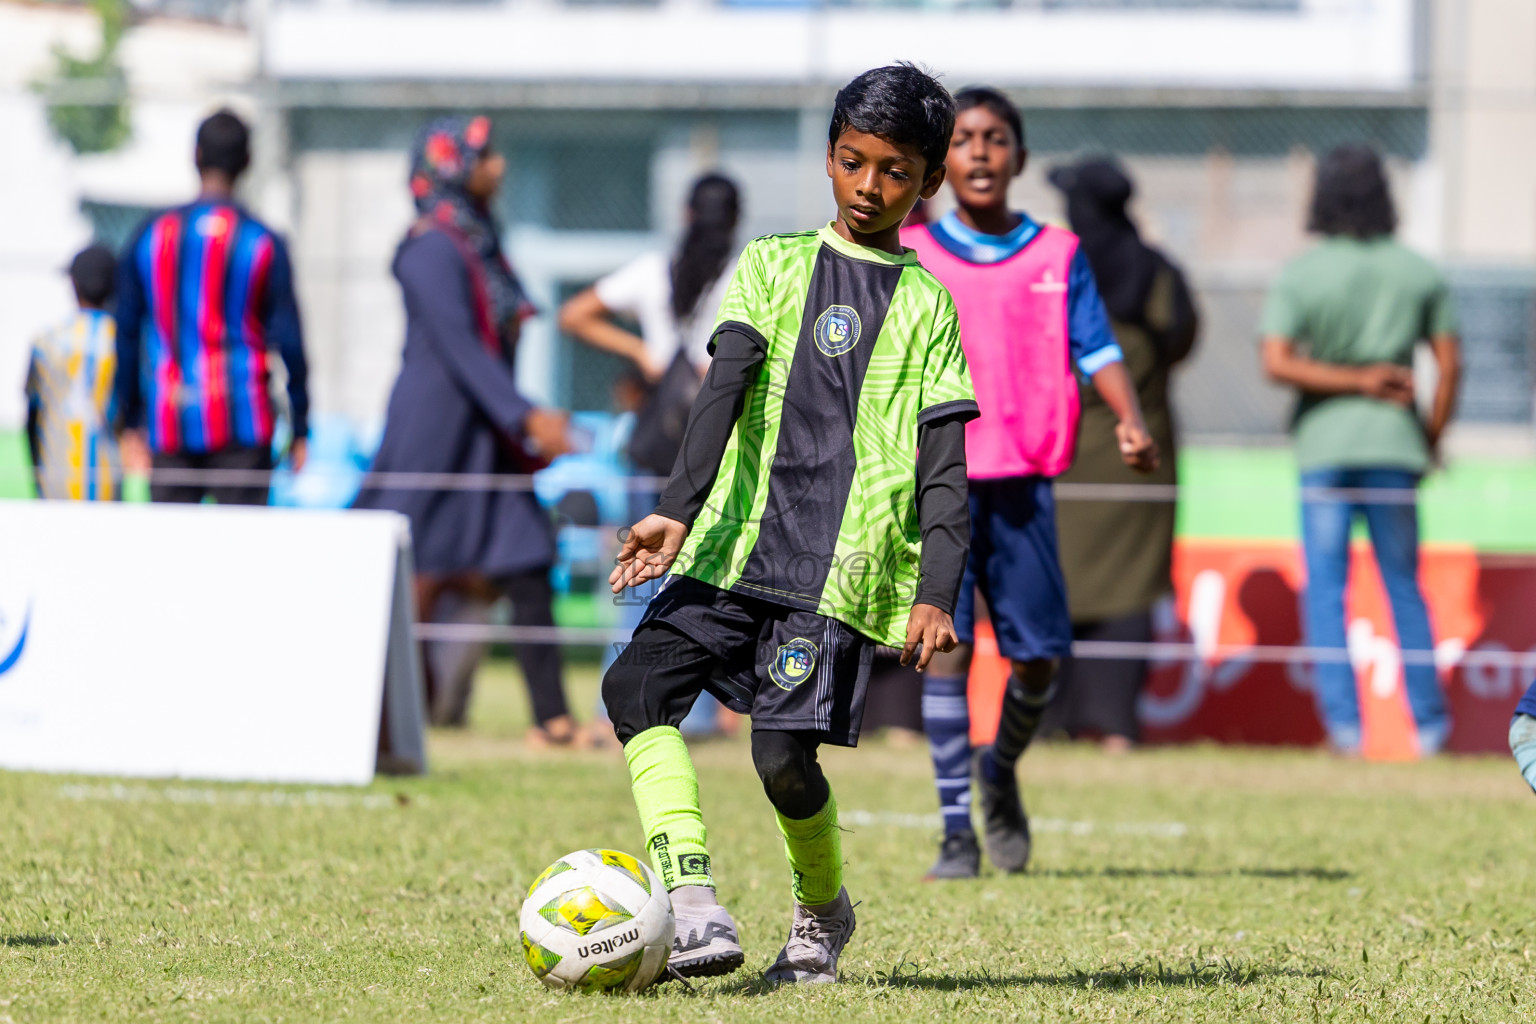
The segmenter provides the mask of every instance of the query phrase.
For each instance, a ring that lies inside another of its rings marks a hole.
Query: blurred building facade
[[[1536,7],[1527,0],[959,0],[907,3],[710,0],[604,3],[587,0],[254,0],[244,5],[182,0],[187,6],[149,14],[128,36],[175,24],[238,38],[251,63],[226,58],[217,88],[237,90],[259,119],[260,162],[249,196],[262,213],[291,232],[315,367],[317,407],[366,423],[379,417],[398,358],[403,322],[387,263],[410,217],[405,149],[419,123],[444,110],[489,112],[511,169],[502,211],[516,264],[546,313],[568,294],[642,251],[674,243],[688,179],[717,167],[739,179],[747,197],[743,236],[815,225],[831,214],[822,161],[833,92],[859,70],[895,59],[914,59],[941,73],[952,88],[983,82],[1006,88],[1024,108],[1032,163],[1014,198],[1039,216],[1059,217],[1060,202],[1043,177],[1053,163],[1088,153],[1115,153],[1139,181],[1138,211],[1150,237],[1191,269],[1207,319],[1202,348],[1177,383],[1186,432],[1196,438],[1264,442],[1281,436],[1288,398],[1258,379],[1253,332],[1264,288],[1279,265],[1309,243],[1302,230],[1314,156],[1339,142],[1366,141],[1388,153],[1406,241],[1448,266],[1462,300],[1470,358],[1463,422],[1486,442],[1530,446],[1536,307]],[[613,363],[560,339],[548,315],[531,323],[519,359],[524,386],[544,400],[580,409],[606,408]],[[134,214],[134,195],[106,202],[76,190],[74,217],[99,231]],[[146,98],[135,110],[136,129],[154,94],[131,67],[129,80]],[[189,126],[174,157],[186,160]]]
[[[0,204],[0,431],[20,427],[24,414],[20,389],[30,342],[38,331],[65,315],[74,303],[63,270],[73,253],[96,237],[116,244],[152,208],[188,200],[196,192],[192,136],[199,119],[218,106],[229,104],[252,116],[258,110],[252,88],[258,72],[257,40],[245,25],[243,6],[233,0],[153,0],[133,16],[114,57],[128,85],[91,78],[59,80],[57,50],[81,60],[100,54],[103,33],[100,17],[82,2],[0,2]],[[126,140],[109,151],[79,155],[49,127],[50,107],[86,108],[124,102],[131,126]]]

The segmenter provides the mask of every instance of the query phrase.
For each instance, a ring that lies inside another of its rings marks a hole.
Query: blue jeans
[[[1303,496],[1302,528],[1307,577],[1301,606],[1308,644],[1343,651],[1346,647],[1345,591],[1348,580],[1351,526],[1356,512],[1363,513],[1389,602],[1400,649],[1405,652],[1432,652],[1434,645],[1428,614],[1418,581],[1418,523],[1415,503],[1374,503],[1347,498]],[[1315,698],[1332,743],[1342,750],[1356,750],[1362,741],[1356,681],[1349,661],[1320,662],[1313,671]],[[1405,664],[1406,695],[1419,732],[1420,747],[1428,754],[1439,750],[1449,731],[1450,719],[1433,664]],[[1303,472],[1302,487],[1389,490],[1412,494],[1418,485],[1419,475],[1405,470],[1382,468],[1333,468]]]
[[[664,578],[649,582],[615,597],[614,603],[618,610],[616,628],[624,634],[626,643],[640,623],[651,599],[664,582]],[[701,736],[713,735],[719,732],[720,703],[708,692],[701,694],[679,728],[685,735]],[[661,496],[657,493],[647,490],[636,489],[629,492],[628,510],[631,524],[654,512]],[[612,643],[604,644],[604,655],[601,665],[601,674],[605,676],[617,657],[619,648]],[[597,711],[600,718],[608,719],[607,709],[600,692],[597,703]]]

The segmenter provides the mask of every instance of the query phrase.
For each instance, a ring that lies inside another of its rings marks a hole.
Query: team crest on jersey
[[[219,238],[225,235],[230,229],[230,224],[227,218],[221,213],[209,213],[200,217],[195,221],[194,228],[197,234],[207,238]]]
[[[802,638],[795,638],[778,648],[769,670],[770,679],[784,690],[792,690],[812,676],[819,652],[817,647],[812,641]]]
[[[1063,293],[1067,291],[1069,284],[1065,281],[1057,281],[1053,272],[1048,267],[1044,272],[1042,279],[1030,284],[1030,291],[1036,293]]]
[[[813,331],[815,342],[820,351],[830,357],[840,356],[854,348],[860,337],[861,323],[857,312],[848,305],[830,305],[818,318]]]

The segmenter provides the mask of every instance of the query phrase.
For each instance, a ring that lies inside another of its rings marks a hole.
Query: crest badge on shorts
[[[779,647],[769,668],[769,675],[773,682],[784,690],[792,690],[812,676],[819,653],[817,646],[810,640],[798,637]]]
[[[858,342],[861,332],[861,323],[857,312],[850,306],[835,304],[830,306],[818,317],[813,330],[814,339],[819,351],[830,357],[837,357],[853,349]]]

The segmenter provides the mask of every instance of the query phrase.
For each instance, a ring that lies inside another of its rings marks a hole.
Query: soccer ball
[[[669,897],[652,870],[628,854],[603,848],[572,852],[553,863],[534,880],[521,909],[520,926],[526,962],[544,985],[557,990],[638,992],[662,975],[672,948],[676,923]]]

